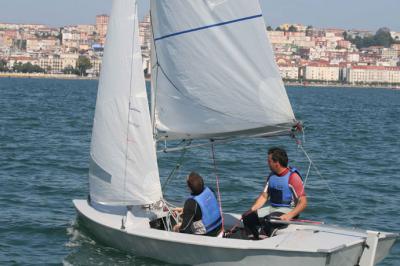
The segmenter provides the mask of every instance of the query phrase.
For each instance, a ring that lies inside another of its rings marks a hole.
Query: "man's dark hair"
[[[268,155],[271,155],[271,159],[275,162],[279,162],[282,167],[287,167],[288,165],[288,157],[286,152],[284,149],[277,147],[273,147],[268,150]]]
[[[204,183],[203,179],[199,174],[195,172],[191,172],[188,177],[187,180],[187,184],[191,190],[194,195],[198,195],[202,193],[204,189]]]

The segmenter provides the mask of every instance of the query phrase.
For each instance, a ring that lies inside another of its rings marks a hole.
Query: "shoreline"
[[[370,88],[381,89],[400,90],[400,86],[379,85],[369,84],[350,84],[336,83],[338,84],[332,83],[312,83],[288,82],[284,82],[285,87],[308,87],[341,88]],[[98,77],[83,77],[74,75],[66,74],[54,74],[32,73],[16,73],[0,72],[0,78],[6,78],[35,79],[49,79],[72,80],[98,80]],[[145,78],[146,82],[150,82],[150,78]]]
[[[335,84],[329,83],[331,84],[321,83],[308,83],[306,84],[302,83],[284,82],[285,87],[311,87],[332,88],[364,88],[379,89],[400,90],[400,86],[379,85],[369,84],[347,84],[339,83]]]
[[[71,80],[96,80],[99,78],[95,77],[83,77],[70,74],[53,74],[33,73],[13,73],[1,72],[0,74],[0,78],[9,78],[34,79],[50,79]]]

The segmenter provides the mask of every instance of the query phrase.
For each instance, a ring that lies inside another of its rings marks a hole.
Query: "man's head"
[[[286,152],[283,148],[274,147],[268,150],[268,164],[270,168],[270,170],[276,173],[277,173],[281,172],[282,168],[286,168],[288,165],[288,157]]]
[[[194,195],[198,195],[202,193],[204,189],[204,183],[203,179],[199,174],[195,172],[191,172],[187,178],[187,184],[190,189]]]

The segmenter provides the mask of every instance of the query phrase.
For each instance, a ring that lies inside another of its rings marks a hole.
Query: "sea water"
[[[72,203],[73,199],[86,198],[88,193],[88,183],[87,179],[90,141],[98,81],[86,81],[25,79],[0,79],[0,265],[26,265],[49,264],[82,265],[166,265],[161,262],[124,253],[97,242],[91,235],[76,224],[76,215]],[[394,232],[400,232],[399,214],[400,210],[400,91],[384,89],[295,87],[289,87],[287,91],[297,119],[303,121],[305,126],[305,136],[301,138],[305,149],[319,170],[312,169],[307,179],[306,188],[309,205],[302,218],[345,226]],[[214,169],[210,147],[204,147],[188,151],[183,165],[167,186],[164,193],[168,200],[182,204],[187,196],[185,177],[192,169],[205,177],[207,185],[215,187],[215,175],[219,177],[224,211],[240,213],[248,209],[263,187],[265,177],[269,172],[266,162],[267,149],[273,146],[281,146],[287,149],[290,159],[290,165],[297,167],[305,177],[309,164],[305,156],[291,137],[280,137],[272,139],[248,139],[217,145],[215,152],[217,174]],[[181,153],[159,154],[159,164],[162,184],[179,160]],[[400,244],[398,243],[381,265],[390,266],[400,265]]]

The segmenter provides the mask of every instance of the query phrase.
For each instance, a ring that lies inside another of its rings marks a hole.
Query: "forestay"
[[[154,144],[142,65],[142,59],[139,41],[139,36],[136,1],[130,0],[114,0],[109,25],[98,91],[91,147],[91,160],[89,173],[90,193],[92,200],[103,204],[122,205],[140,205],[152,203],[159,200],[162,196]]]
[[[155,126],[158,139],[188,139],[228,137],[242,135],[269,135],[287,133],[296,122],[292,109],[275,62],[271,46],[267,37],[265,24],[258,0],[195,0],[191,1],[173,0],[163,1],[151,0],[151,11],[154,39],[152,80],[154,92],[153,102]]]

